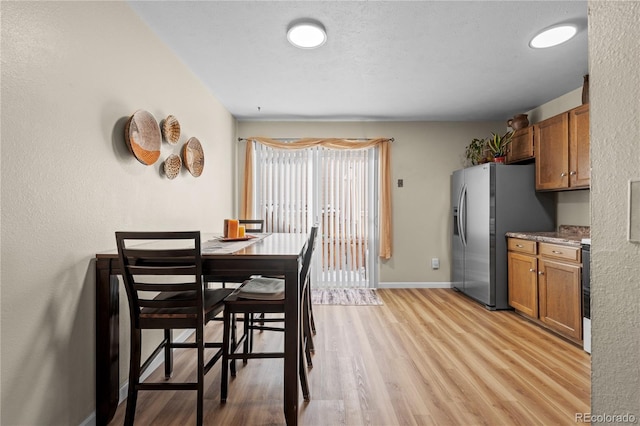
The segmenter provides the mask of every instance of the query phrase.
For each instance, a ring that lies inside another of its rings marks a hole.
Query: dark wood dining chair
[[[243,314],[245,319],[256,313],[273,313],[284,314],[285,281],[279,278],[258,277],[246,281],[225,299],[223,343],[221,382],[221,401],[226,402],[228,391],[228,375],[230,369],[232,377],[236,375],[236,360],[241,359],[246,363],[247,359],[258,358],[284,358],[284,352],[254,352],[248,342],[254,329],[274,331],[284,331],[283,327],[273,327],[265,325],[257,325],[255,321],[244,320],[244,331],[240,339],[236,339],[235,326],[235,314]],[[300,303],[303,326],[299,337],[300,353],[300,363],[299,368],[300,380],[305,400],[309,400],[310,396],[305,358],[310,361],[309,347],[306,343],[311,336],[305,336],[305,317],[308,317],[308,306],[311,302],[308,298],[309,275],[311,260],[313,253],[318,229],[315,225],[311,230],[306,246],[299,278],[301,286],[300,291]],[[265,317],[260,320],[266,323],[283,321],[283,317],[271,318]],[[242,344],[243,351],[238,352]]]
[[[301,312],[303,323],[303,340],[307,365],[312,368],[312,361],[311,352],[315,352],[313,337],[316,333],[315,322],[313,314],[310,279],[308,275],[309,271],[306,271],[307,280],[303,285],[301,291],[305,291]],[[246,340],[243,342],[246,347],[244,352],[251,352],[253,349],[254,330],[265,331],[285,331],[282,327],[275,328],[269,326],[265,326],[265,322],[285,322],[282,316],[265,319],[265,313],[260,313],[256,314],[252,313],[242,320],[246,322],[245,329]],[[310,238],[307,245],[311,247],[311,251],[308,258],[308,262],[311,262],[315,245],[317,233],[317,225],[315,225],[310,232]],[[262,283],[257,279],[249,283],[254,285],[259,284],[264,287],[259,290],[275,293],[274,286],[274,282]],[[247,287],[243,291],[244,298],[251,298],[250,294],[252,293]],[[282,282],[278,285],[284,286],[283,277],[278,276],[269,278],[280,278]],[[253,297],[259,298],[263,294],[259,294]],[[306,266],[310,268],[310,264]]]
[[[138,391],[179,390],[197,390],[197,425],[203,425],[204,376],[222,356],[222,342],[204,342],[204,326],[224,309],[224,299],[231,294],[232,289],[205,289],[202,280],[201,241],[200,232],[115,232],[118,254],[129,304],[131,339],[128,393],[125,420],[126,426],[134,423]],[[197,373],[195,382],[140,382],[140,377],[158,354],[164,351],[165,378],[169,379],[173,370],[173,352],[174,348],[192,348],[197,350]],[[142,329],[164,329],[164,338],[145,362],[141,365]],[[195,329],[195,342],[173,342],[172,335],[173,329]],[[217,348],[205,361],[205,348]]]

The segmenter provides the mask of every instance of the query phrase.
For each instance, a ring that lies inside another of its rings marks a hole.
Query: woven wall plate
[[[153,115],[145,110],[138,110],[128,119],[125,129],[125,139],[128,147],[133,154],[142,164],[151,165],[157,161],[160,155],[161,142],[162,138],[159,126]]]
[[[164,138],[168,143],[172,145],[176,145],[180,138],[181,129],[179,121],[173,115],[169,115],[163,120],[162,127],[162,133]]]
[[[164,164],[164,173],[168,179],[173,179],[178,176],[182,165],[181,157],[175,154],[171,154],[165,159]]]
[[[183,149],[183,161],[188,171],[195,177],[199,177],[203,171],[204,163],[204,153],[200,142],[196,137],[192,137],[184,144]]]

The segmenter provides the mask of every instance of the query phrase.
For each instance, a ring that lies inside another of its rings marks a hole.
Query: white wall
[[[95,410],[95,279],[93,257],[96,253],[114,248],[114,230],[187,230],[220,231],[223,218],[232,214],[232,162],[223,160],[231,158],[236,121],[185,66],[151,32],[124,2],[2,2],[1,215],[1,357],[2,425],[78,425]],[[204,173],[197,179],[183,171],[173,182],[160,175],[160,161],[180,148],[163,143],[161,160],[153,166],[143,166],[128,153],[123,137],[125,120],[137,109],[147,109],[159,120],[172,113],[180,120],[183,131],[180,146],[191,136],[199,137],[205,152]],[[127,372],[128,332],[121,326],[124,355],[121,359],[121,372]],[[121,291],[121,316],[126,326],[128,302]]]
[[[591,190],[592,282],[592,414],[634,414],[636,424],[640,418],[640,244],[627,242],[628,179],[640,177],[640,53],[640,2],[611,2],[589,1],[590,111],[592,179]]]
[[[238,137],[261,136],[277,138],[324,137],[364,138],[383,137],[392,137],[396,139],[391,148],[393,253],[392,259],[381,261],[380,276],[381,285],[392,286],[400,282],[402,286],[415,285],[439,285],[450,282],[450,240],[451,228],[450,205],[450,176],[453,171],[464,167],[464,149],[473,138],[490,137],[491,131],[504,132],[506,128],[506,122],[465,123],[455,122],[276,122],[242,121],[238,122]],[[438,257],[441,261],[439,270],[431,270],[431,257]],[[243,145],[239,145],[238,168],[241,173],[244,149]],[[402,188],[397,187],[397,179],[405,180]]]

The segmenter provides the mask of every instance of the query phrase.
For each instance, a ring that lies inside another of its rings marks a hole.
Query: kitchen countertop
[[[581,247],[582,240],[590,238],[590,227],[585,226],[561,225],[557,232],[534,232],[530,231],[522,232],[507,232],[506,235],[508,237],[539,241],[576,247]]]

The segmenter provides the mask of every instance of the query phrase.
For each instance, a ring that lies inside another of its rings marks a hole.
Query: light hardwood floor
[[[508,311],[489,311],[451,289],[384,289],[379,290],[384,306],[314,306],[317,327],[316,350],[309,374],[312,400],[307,403],[301,397],[299,423],[307,425],[575,425],[575,414],[590,412],[590,357],[578,347]],[[220,363],[206,377],[205,425],[284,425],[282,409],[282,360],[254,359],[244,366],[239,361],[237,378],[231,380],[227,404],[219,404]],[[146,425],[176,425],[195,424],[195,392],[140,392],[135,424]],[[257,349],[282,345],[282,332],[257,334]],[[193,350],[176,355],[176,378],[183,379],[184,368],[193,369]],[[111,425],[123,424],[125,403],[120,404]],[[208,326],[212,335],[220,335],[221,323]]]

